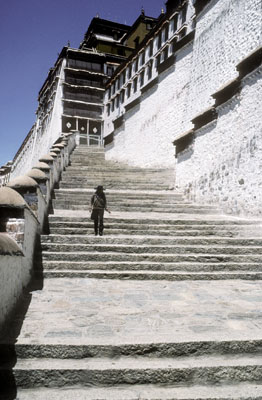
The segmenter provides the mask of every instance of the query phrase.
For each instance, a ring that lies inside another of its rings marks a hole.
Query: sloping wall
[[[260,216],[262,212],[259,201],[262,197],[262,180],[260,171],[262,166],[262,125],[261,64],[243,76],[239,76],[238,64],[262,45],[262,0],[212,0],[196,18],[195,39],[177,52],[174,64],[158,76],[158,83],[141,96],[141,101],[122,116],[124,123],[114,131],[114,142],[107,147],[106,158],[119,160],[144,167],[167,167],[174,166],[176,170],[176,185],[185,192],[191,200],[219,205],[225,212],[244,215]],[[213,95],[230,82],[238,78],[239,90],[222,103],[217,104]],[[191,121],[213,106],[217,118],[211,122],[207,121],[199,126],[194,125]],[[172,147],[172,142],[185,132],[193,128],[192,139],[181,149]],[[176,151],[176,163],[174,156]]]
[[[187,110],[185,106],[189,88],[192,57],[192,43],[177,52],[175,64],[158,76],[158,84],[157,82],[141,96],[140,102],[124,114],[124,122],[114,133],[114,144],[108,150],[106,154],[107,159],[119,160],[124,161],[132,165],[147,167],[157,167],[162,168],[175,166],[175,150],[173,144],[174,139],[181,129],[189,129],[192,125],[189,118],[187,118]]]

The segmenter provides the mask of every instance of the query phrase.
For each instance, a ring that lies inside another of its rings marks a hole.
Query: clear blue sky
[[[139,15],[143,5],[146,15],[155,17],[159,15],[166,1],[159,0],[135,0],[129,1],[115,0],[3,0],[0,3],[0,166],[12,159],[35,121],[35,111],[37,107],[37,96],[50,68],[54,65],[58,54],[65,45],[70,41],[70,46],[78,48],[92,18],[98,13],[101,18],[131,25]]]

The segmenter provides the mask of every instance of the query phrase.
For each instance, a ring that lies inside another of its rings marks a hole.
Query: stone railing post
[[[36,244],[39,239],[40,231],[40,225],[35,215],[28,206],[23,197],[16,191],[9,187],[2,187],[0,190],[0,280],[0,291],[1,295],[0,308],[0,328],[4,325],[13,309],[17,304],[23,293],[24,288],[30,283],[33,272],[33,265]]]

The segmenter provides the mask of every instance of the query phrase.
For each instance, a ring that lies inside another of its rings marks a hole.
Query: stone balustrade
[[[58,141],[54,144],[50,153],[41,157],[38,162],[25,175],[19,176],[9,181],[6,174],[0,175],[2,187],[0,187],[0,291],[1,295],[0,308],[0,331],[2,329],[20,298],[24,290],[30,283],[34,275],[34,263],[40,241],[40,233],[48,231],[48,221],[47,216],[53,189],[60,179],[63,169],[69,164],[69,157],[76,144],[76,132],[65,137],[61,136]]]

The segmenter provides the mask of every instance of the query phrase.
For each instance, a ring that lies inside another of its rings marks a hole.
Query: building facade
[[[176,177],[174,184],[179,188],[193,201],[215,204],[226,212],[242,215],[261,216],[262,177],[260,173],[262,162],[261,82],[262,36],[262,0],[168,0],[164,11],[156,18],[145,16],[144,10],[131,27],[98,18],[93,19],[78,49],[74,49],[69,46],[63,48],[39,93],[36,122],[30,131],[12,163],[1,168],[0,174],[14,177],[29,169],[62,133],[80,132],[80,144],[105,145],[106,158],[142,167],[174,168]]]

